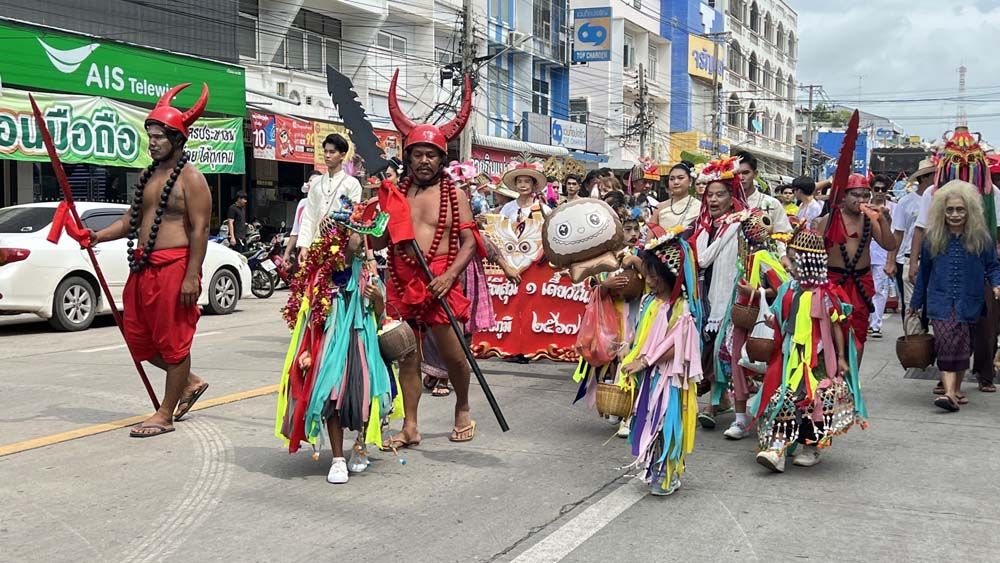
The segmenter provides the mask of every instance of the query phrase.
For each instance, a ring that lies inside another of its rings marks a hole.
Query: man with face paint
[[[449,439],[454,442],[467,442],[475,437],[476,423],[471,418],[469,400],[470,369],[461,346],[438,299],[445,299],[461,324],[468,319],[470,303],[457,282],[477,251],[476,227],[468,198],[462,190],[456,188],[444,171],[447,143],[461,132],[472,113],[472,89],[469,77],[465,77],[462,105],[456,117],[444,126],[416,124],[401,111],[396,94],[398,70],[390,83],[388,102],[390,115],[397,128],[404,136],[404,159],[409,173],[399,181],[399,191],[407,198],[413,234],[434,276],[429,284],[409,244],[391,245],[388,235],[372,241],[376,248],[390,246],[387,291],[387,309],[390,314],[398,314],[414,328],[419,340],[428,330],[447,369],[456,400],[454,426]],[[382,444],[386,448],[396,449],[419,445],[422,439],[418,427],[418,406],[422,391],[420,368],[422,359],[419,347],[417,351],[399,362],[400,376],[405,412],[403,429]]]
[[[880,211],[871,207],[872,191],[866,178],[859,174],[851,174],[845,186],[843,201],[831,213],[815,220],[816,231],[825,232],[833,214],[840,214],[847,235],[845,243],[829,250],[829,277],[831,282],[843,287],[853,308],[849,321],[859,348],[859,362],[867,336],[870,315],[873,308],[872,299],[875,293],[870,244],[872,239],[888,252],[895,250],[896,242],[891,230],[888,209],[883,207]]]
[[[123,292],[123,329],[131,352],[136,360],[149,362],[166,371],[166,387],[160,409],[149,418],[131,429],[130,436],[142,439],[174,431],[173,421],[185,416],[209,385],[191,372],[190,350],[200,313],[197,301],[201,292],[201,269],[206,254],[212,203],[212,197],[203,174],[193,166],[187,166],[188,158],[184,151],[190,127],[206,108],[209,88],[203,84],[201,96],[193,107],[183,112],[171,106],[172,98],[191,84],[184,83],[170,89],[161,98],[146,119],[145,125],[149,140],[149,153],[153,161],[143,172],[135,188],[131,208],[116,222],[101,231],[91,233],[91,245],[128,237],[128,259],[131,272]],[[134,248],[136,238],[140,248]]]

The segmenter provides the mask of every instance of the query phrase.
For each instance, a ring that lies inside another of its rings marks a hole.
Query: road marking
[[[114,345],[94,348],[79,350],[78,353],[92,353],[113,350],[125,348],[127,345],[123,343],[123,344]],[[214,331],[210,332],[200,333],[195,334],[194,338],[222,334],[222,331]]]
[[[647,496],[648,486],[642,486],[641,480],[634,479],[627,482],[573,518],[547,537],[534,545],[512,561],[512,563],[555,563],[561,560],[637,502]]]
[[[120,429],[137,424],[147,419],[151,415],[139,415],[106,423],[98,424],[64,432],[18,442],[0,447],[0,457],[6,456],[56,444]],[[192,412],[274,393],[278,391],[278,385],[270,385],[264,387],[200,401],[192,408]]]

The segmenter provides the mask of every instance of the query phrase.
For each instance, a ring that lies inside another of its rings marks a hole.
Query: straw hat
[[[937,167],[930,158],[921,160],[916,171],[907,178],[907,183],[911,183],[926,175],[936,173]]]
[[[515,200],[519,197],[519,194],[512,190],[504,186],[500,186],[493,189],[494,193]]]
[[[544,187],[547,182],[546,176],[532,163],[523,162],[516,165],[505,172],[501,179],[501,183],[512,190],[516,188],[516,177],[526,176],[535,180],[535,188],[540,189]]]

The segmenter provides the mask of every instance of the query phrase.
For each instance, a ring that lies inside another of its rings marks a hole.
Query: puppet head
[[[589,276],[617,269],[618,261],[614,253],[624,247],[624,233],[622,223],[612,208],[604,201],[588,198],[561,205],[544,219],[542,242],[547,259],[557,267],[569,267],[572,280],[577,283]]]
[[[944,135],[945,145],[939,157],[937,168],[936,186],[942,186],[952,180],[961,180],[974,184],[982,195],[986,193],[991,189],[989,165],[984,151],[980,145],[981,137],[979,133],[970,133],[967,127],[961,126],[955,129],[951,136]]]

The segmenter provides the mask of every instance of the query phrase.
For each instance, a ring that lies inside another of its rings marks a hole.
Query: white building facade
[[[723,135],[732,152],[747,150],[757,156],[763,172],[789,176],[794,175],[793,164],[795,133],[796,64],[798,57],[797,15],[784,0],[718,0],[709,4],[726,14],[726,29],[729,33],[726,57],[726,69],[723,93],[725,122]]]
[[[605,131],[603,154],[607,156],[606,166],[617,169],[631,168],[642,156],[665,162],[669,156],[671,60],[670,42],[660,34],[663,17],[660,0],[572,0],[571,9],[611,6],[611,60],[607,62],[591,62],[570,66],[571,86],[570,95],[571,119]],[[644,75],[647,110],[644,153],[639,132],[644,126],[639,117],[639,70],[641,64]]]

